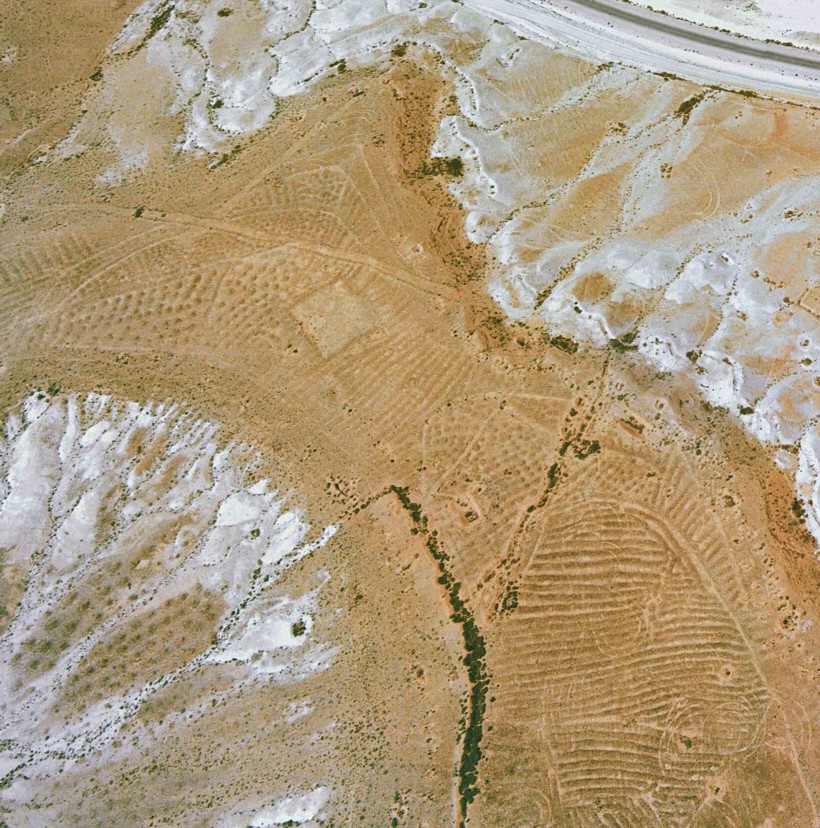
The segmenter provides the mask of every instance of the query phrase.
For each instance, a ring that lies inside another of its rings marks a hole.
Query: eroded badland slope
[[[458,111],[451,85],[398,49],[384,67],[339,72],[285,103],[268,127],[239,142],[218,164],[171,149],[178,124],[161,121],[147,168],[112,187],[102,179],[117,149],[107,138],[66,159],[24,163],[11,147],[3,155],[6,210],[0,225],[0,398],[10,415],[3,448],[2,671],[3,818],[10,825],[271,825],[287,821],[374,825],[814,825],[818,798],[818,570],[789,474],[728,413],[703,401],[692,379],[646,366],[626,340],[590,348],[547,332],[540,320],[510,322],[486,291],[494,259],[465,236],[463,212],[446,187],[461,180],[463,164],[432,162],[430,152],[442,119]],[[782,125],[772,142],[806,128],[799,107],[726,95],[699,129],[720,155],[692,154],[686,181],[644,225],[647,239],[703,204],[728,154],[758,152],[749,143],[731,144],[730,111]],[[543,154],[549,176],[574,181],[597,141],[625,129],[626,114],[661,86],[672,116],[692,92],[691,85],[653,78],[540,125],[567,149]],[[553,206],[549,224],[580,236],[620,220],[624,166],[575,183]],[[579,311],[606,301],[606,275],[575,282]],[[75,85],[110,39],[110,28],[66,70]],[[53,84],[34,103],[72,122],[81,104],[54,104]],[[566,89],[594,69],[560,58]],[[29,503],[25,533],[10,510]]]

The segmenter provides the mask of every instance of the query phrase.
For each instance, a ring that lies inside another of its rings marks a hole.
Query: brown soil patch
[[[228,807],[272,796],[300,778],[330,780],[337,823],[389,824],[399,811],[411,824],[452,825],[468,685],[452,608],[418,528],[384,491],[400,485],[420,506],[486,642],[489,685],[478,766],[480,794],[467,812],[474,825],[700,824],[811,824],[817,818],[811,725],[817,721],[815,642],[799,630],[817,611],[787,585],[816,579],[816,562],[794,565],[795,553],[775,533],[800,533],[783,522],[770,534],[764,505],[770,460],[719,414],[701,409],[692,390],[642,371],[628,354],[574,353],[535,329],[507,323],[483,292],[484,251],[467,243],[444,177],[419,174],[441,115],[450,104],[443,83],[398,59],[390,71],[336,79],[289,103],[269,128],[214,170],[184,156],[108,193],[91,183],[106,161],[102,150],[22,175],[14,187],[15,213],[0,228],[0,397],[9,406],[31,387],[58,381],[64,390],[101,388],[124,398],[183,399],[265,452],[273,479],[294,489],[315,525],[339,522],[339,537],[291,575],[294,589],[327,570],[321,632],[338,647],[334,669],[308,683],[313,710],[287,742],[281,723],[297,690],[260,684],[162,730],[158,721],[184,705],[143,714],[127,734],[129,751],[101,767],[80,762],[59,780],[43,780],[35,799],[59,823],[215,821]],[[145,634],[137,623],[94,651],[88,663],[120,687],[171,667],[172,653],[145,647]],[[199,615],[155,617],[193,653],[211,635],[220,604],[209,597]],[[589,148],[582,143],[558,158],[557,178],[569,177]],[[778,632],[781,592],[795,605],[788,635]],[[595,113],[597,140],[618,112],[612,101]],[[181,691],[200,701],[205,691],[192,680]],[[676,209],[701,210],[698,193]],[[76,679],[77,699],[97,698]],[[576,126],[555,122],[568,142]]]

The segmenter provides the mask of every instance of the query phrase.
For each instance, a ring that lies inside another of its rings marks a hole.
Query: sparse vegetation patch
[[[481,744],[483,733],[483,724],[489,680],[485,665],[486,648],[484,640],[477,626],[472,612],[461,597],[461,584],[455,580],[450,570],[449,557],[440,544],[436,530],[428,530],[428,521],[419,504],[411,500],[408,488],[392,485],[389,490],[396,495],[403,508],[410,516],[416,531],[424,536],[427,549],[438,566],[440,574],[438,581],[445,589],[451,609],[451,620],[461,627],[466,654],[464,660],[470,685],[466,717],[463,728],[461,757],[458,770],[459,809],[458,816],[458,828],[466,825],[468,807],[478,794],[478,767],[481,757]]]

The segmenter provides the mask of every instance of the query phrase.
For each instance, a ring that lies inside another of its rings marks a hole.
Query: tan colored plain
[[[322,774],[332,788],[336,824],[386,825],[400,807],[411,824],[438,826],[453,822],[458,722],[466,690],[459,637],[426,549],[390,494],[371,501],[390,485],[407,486],[437,529],[487,642],[490,689],[479,770],[481,793],[469,812],[472,825],[811,825],[817,823],[817,627],[816,562],[770,459],[720,413],[702,409],[692,389],[655,375],[615,353],[566,354],[538,329],[509,325],[485,295],[485,254],[463,238],[463,219],[440,181],[419,175],[448,93],[442,82],[398,59],[390,70],[334,80],[287,104],[271,126],[212,172],[204,161],[169,156],[112,191],[93,182],[112,157],[104,144],[56,165],[27,165],[11,149],[6,155],[6,214],[0,225],[0,393],[7,408],[38,384],[83,392],[98,388],[129,399],[181,399],[264,451],[271,476],[296,496],[316,524],[339,522],[339,537],[292,575],[291,588],[305,587],[321,568],[330,572],[323,633],[339,646],[334,668],[309,686],[316,709],[293,738],[276,725],[291,691],[261,687],[209,713],[206,722],[168,732],[162,716],[215,694],[206,672],[189,680],[185,697],[159,700],[129,725],[132,755],[113,764],[82,760],[59,778],[37,780],[32,800],[53,823],[212,824],[225,810]],[[681,165],[685,187],[673,209],[697,213],[705,197]],[[560,156],[559,179],[571,177],[586,147]],[[586,124],[581,108],[558,127],[567,141]],[[561,447],[579,444],[579,426],[600,449],[584,457]],[[591,195],[579,189],[558,220],[568,222]],[[618,107],[594,110],[597,141]],[[754,117],[787,126],[794,113],[779,118],[753,103]],[[608,198],[617,191],[618,175],[597,183]],[[502,610],[503,597],[515,588],[518,606]],[[552,463],[561,467],[557,485],[549,483]],[[42,105],[56,107],[50,86]]]

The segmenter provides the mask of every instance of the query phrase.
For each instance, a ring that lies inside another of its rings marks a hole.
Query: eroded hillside
[[[431,49],[388,46],[380,63],[332,69],[298,96],[277,100],[275,114],[212,155],[173,150],[190,114],[159,107],[148,135],[112,132],[112,104],[131,117],[122,86],[88,79],[83,105],[67,113],[83,151],[58,149],[26,164],[8,153],[0,241],[0,390],[5,413],[0,518],[3,576],[2,808],[8,825],[272,825],[285,823],[339,825],[811,825],[817,823],[817,561],[795,485],[797,447],[772,448],[753,438],[732,406],[703,395],[704,370],[743,350],[707,353],[703,343],[721,329],[732,263],[693,256],[674,284],[688,285],[691,325],[669,311],[673,299],[642,279],[638,254],[624,258],[628,235],[712,245],[707,230],[740,239],[743,201],[809,176],[812,161],[806,109],[714,91],[678,115],[699,88],[521,47],[524,74],[502,73],[466,22],[459,36],[441,24],[451,57],[471,64],[498,116],[465,119],[465,88],[440,75]],[[806,211],[776,221],[779,242],[763,252],[788,263],[789,289],[812,280]],[[639,346],[660,318],[695,356],[678,372],[647,358]],[[505,315],[496,287],[524,282],[539,273],[531,312]],[[123,135],[149,143],[141,168],[122,166]],[[778,134],[735,141],[731,132],[746,122],[781,124]],[[793,409],[802,430],[814,398],[809,384],[802,408],[780,395],[778,413]],[[726,178],[721,166],[751,156],[746,177]],[[440,143],[457,128],[474,149]],[[771,218],[780,208],[769,194],[758,211]],[[478,161],[507,191],[479,179]],[[130,61],[114,57],[111,71],[127,74]],[[516,45],[497,27],[494,44]],[[478,211],[491,218],[479,239]]]

